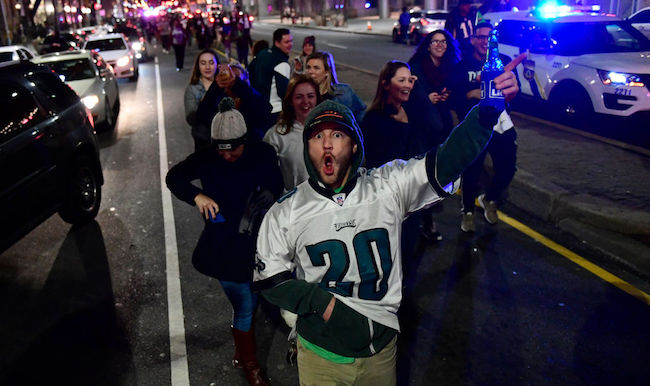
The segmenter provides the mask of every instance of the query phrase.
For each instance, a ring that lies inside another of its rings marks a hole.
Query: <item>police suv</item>
[[[611,15],[601,14],[598,5],[580,10],[563,6],[559,7],[541,7],[534,11],[488,13],[483,17],[492,23],[498,31],[500,53],[513,58],[523,52],[528,52],[528,58],[517,69],[521,85],[521,94],[543,101],[549,101],[554,111],[560,113],[564,121],[571,124],[584,125],[597,113],[620,117],[634,117],[648,122],[650,115],[650,41],[627,22]]]

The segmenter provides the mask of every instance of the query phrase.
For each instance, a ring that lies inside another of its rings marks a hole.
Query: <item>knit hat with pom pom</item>
[[[211,137],[218,150],[230,150],[235,148],[246,141],[247,128],[243,117],[240,112],[234,108],[235,104],[231,97],[224,97],[219,104],[219,111],[213,119],[211,127]]]

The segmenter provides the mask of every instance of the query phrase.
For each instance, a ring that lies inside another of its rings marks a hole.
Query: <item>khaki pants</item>
[[[298,351],[297,357],[300,386],[347,385],[391,386],[396,384],[396,336],[378,353],[370,357],[364,358],[356,358],[353,363],[345,364],[335,363],[321,357],[301,344],[299,339],[297,343]]]

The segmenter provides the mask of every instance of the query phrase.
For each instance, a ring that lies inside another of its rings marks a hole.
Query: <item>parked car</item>
[[[76,30],[76,33],[80,35],[84,39],[91,35],[96,34],[105,34],[113,32],[113,26],[109,25],[103,25],[101,26],[97,25],[89,26],[80,28]]]
[[[93,219],[99,210],[103,177],[99,156],[99,151],[92,125],[92,118],[76,93],[46,66],[23,61],[1,63],[0,68],[0,212],[0,253],[57,211],[64,221],[74,224],[83,224]]]
[[[87,50],[95,50],[110,64],[114,71],[116,78],[128,78],[132,81],[137,81],[139,74],[138,64],[135,52],[132,47],[128,44],[123,34],[117,33],[111,33],[109,34],[100,34],[88,36],[83,48]]]
[[[636,28],[643,33],[646,37],[650,39],[650,7],[647,7],[640,10],[633,14],[626,19],[632,24],[632,26]]]
[[[91,111],[96,128],[103,128],[111,131],[115,126],[120,107],[119,91],[116,79],[110,66],[98,53],[86,50],[51,53],[43,55],[32,60],[35,63],[47,64],[58,74],[60,78],[74,90],[80,97],[85,106]]]
[[[135,52],[137,60],[141,62],[147,60],[148,56],[148,52],[147,43],[143,35],[138,29],[128,27],[119,28],[121,33],[123,33],[129,43]]]
[[[28,48],[24,46],[18,45],[12,45],[10,46],[0,46],[0,62],[15,61],[25,60],[29,60],[36,56],[37,54]]]
[[[410,17],[410,21],[407,33],[406,41],[414,45],[416,45],[429,33],[439,29],[443,29],[449,12],[442,10],[421,10],[416,8],[409,11]],[[399,22],[395,22],[392,33],[392,38],[394,42],[398,42],[402,41],[400,34],[400,29]]]
[[[57,35],[56,33],[49,35],[44,38],[42,43],[39,49],[40,54],[44,54],[54,52],[66,51],[71,50],[80,49],[83,42],[82,38],[78,34],[69,32],[62,32]]]
[[[627,21],[599,13],[597,7],[575,9],[561,8],[556,11],[547,8],[540,13],[526,11],[514,12],[488,13],[484,17],[496,25],[499,36],[499,51],[512,59],[523,52],[529,51],[528,59],[517,68],[521,86],[521,94],[541,102],[548,102],[566,123],[581,126],[590,122],[595,113],[619,117],[650,118],[650,99],[648,95],[650,84],[650,41]]]

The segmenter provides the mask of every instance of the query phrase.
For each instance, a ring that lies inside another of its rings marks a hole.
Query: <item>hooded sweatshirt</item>
[[[310,343],[340,356],[356,358],[372,356],[390,342],[399,330],[397,312],[401,301],[402,277],[400,241],[402,221],[411,213],[433,204],[458,189],[460,173],[481,151],[489,139],[495,116],[486,113],[479,119],[478,108],[469,114],[444,144],[408,161],[396,160],[378,168],[367,170],[361,167],[363,160],[363,136],[349,108],[331,101],[325,101],[314,109],[307,119],[303,135],[305,161],[310,178],[285,195],[272,206],[262,222],[257,245],[254,286],[270,302],[298,315],[296,326],[298,335]],[[309,156],[309,139],[313,130],[326,121],[339,123],[358,146],[350,161],[350,173],[342,188],[335,190],[323,183]],[[322,316],[333,295],[337,298],[330,319],[326,323]]]

